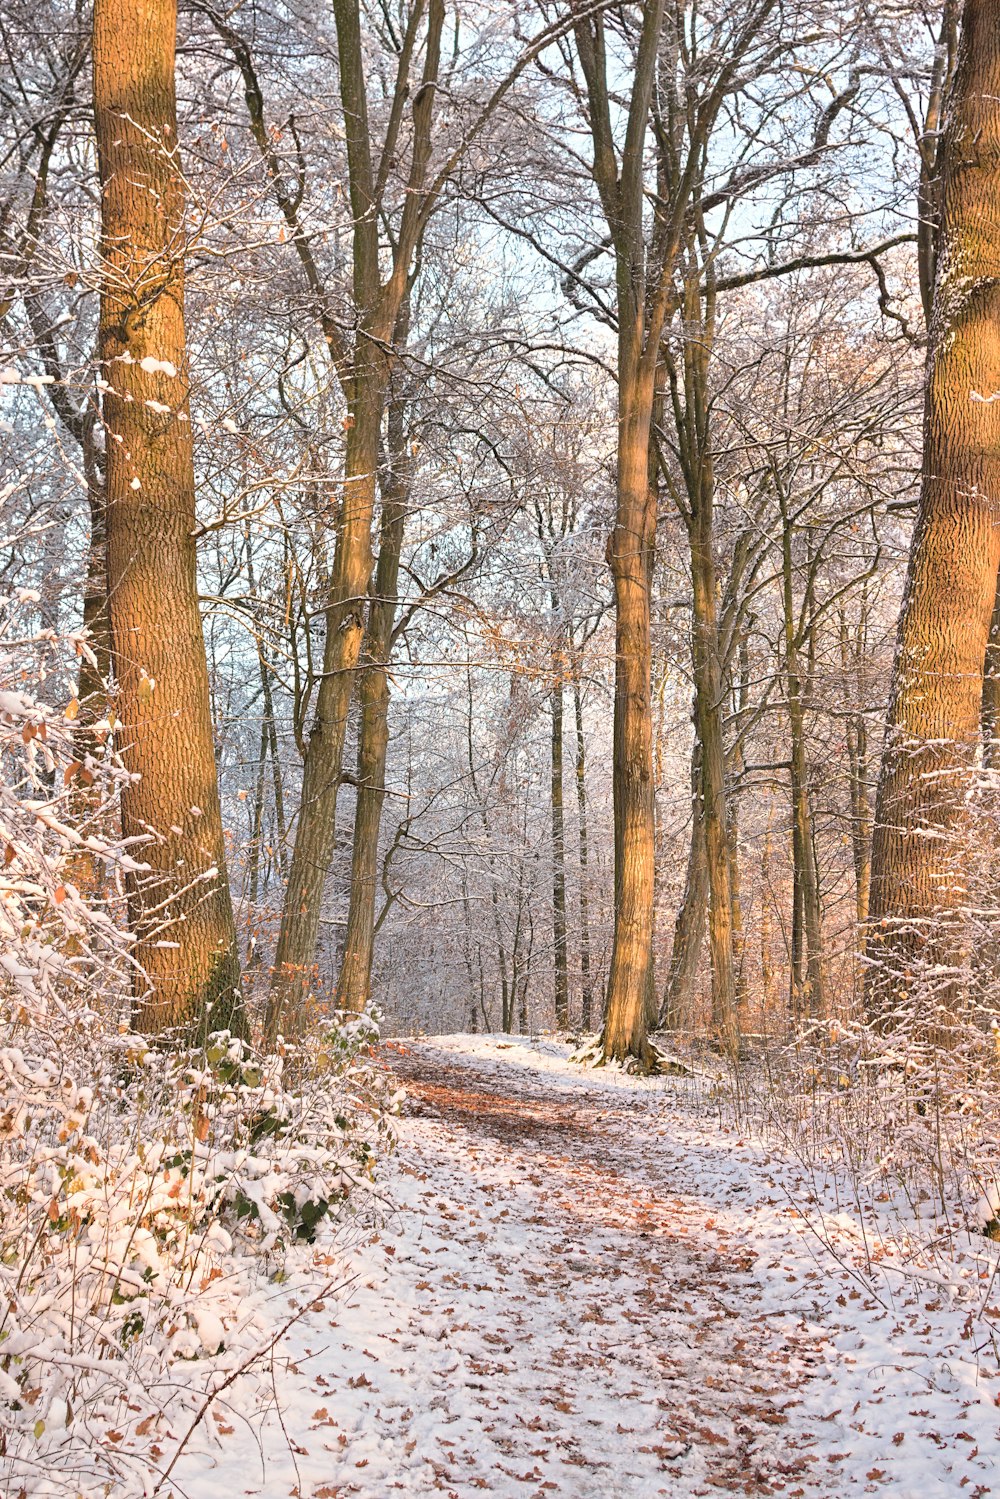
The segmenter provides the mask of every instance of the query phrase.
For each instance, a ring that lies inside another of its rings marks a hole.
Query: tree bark
[[[358,327],[352,356],[342,349],[334,320],[325,316],[324,329],[347,397],[345,475],[326,619],[323,671],[304,759],[302,794],[265,1023],[268,1036],[276,1034],[284,1014],[286,1026],[296,1027],[305,996],[316,983],[315,958],[324,884],[335,845],[336,810],[348,715],[364,630],[364,612],[373,566],[371,529],[376,498],[380,434],[393,360],[393,341],[427,216],[424,200],[444,17],[443,0],[429,0],[423,74],[412,105],[412,137],[407,194],[391,251],[391,268],[384,284],[381,278],[380,210],[382,186],[374,170],[368,113],[364,47],[359,0],[334,0],[353,227],[353,298]],[[401,77],[400,108],[408,90]]]
[[[738,1027],[742,1030],[749,1003],[748,975],[746,969],[746,942],[743,916],[739,832],[739,797],[736,789],[745,766],[741,728],[749,696],[750,666],[746,634],[741,632],[737,645],[739,675],[733,691],[733,708],[736,727],[727,774],[728,783],[734,788],[727,798],[727,828],[729,851],[732,916],[732,942],[735,1000]]]
[[[793,878],[793,957],[791,969],[793,1011],[815,1017],[822,1014],[825,1006],[821,912],[811,810],[805,730],[805,712],[799,654],[800,640],[794,596],[793,533],[785,493],[779,484],[779,504],[782,523],[782,587],[785,643],[785,675],[790,742]]]
[[[107,551],[111,628],[117,684],[117,740],[132,780],[122,793],[122,824],[125,837],[149,836],[143,854],[150,872],[128,878],[130,918],[136,939],[135,955],[149,984],[136,987],[134,1023],[145,1032],[242,1026],[234,919],[226,869],[206,658],[196,579],[194,476],[184,318],[184,184],[177,155],[174,67],[177,0],[95,0],[93,41],[94,105],[101,187],[101,287],[99,343],[107,440]]]
[[[676,915],[670,965],[662,1006],[663,1025],[670,1030],[680,1030],[690,1021],[695,985],[700,963],[708,906],[708,872],[701,784],[701,746],[696,737],[692,753],[691,780],[692,823],[686,876],[682,899]]]
[[[733,1052],[737,1046],[735,973],[733,962],[731,874],[726,803],[725,755],[722,724],[723,676],[719,653],[715,567],[712,546],[711,512],[705,504],[701,514],[695,517],[691,541],[695,640],[694,653],[697,729],[702,748],[702,794],[709,895],[708,929],[712,967],[712,1022],[724,1051]]]
[[[559,675],[551,695],[551,802],[553,881],[554,1008],[556,1029],[566,1029],[569,1025],[569,993],[567,955],[566,877],[563,789],[563,724],[564,714],[563,681]],[[562,662],[557,659],[555,666],[557,673],[562,671]]]
[[[1000,761],[998,738],[1000,734],[1000,575],[998,580],[985,658],[981,718],[982,728],[983,762],[986,768],[995,769]]]
[[[656,520],[648,483],[648,451],[652,396],[651,380],[631,370],[628,360],[620,360],[620,384],[617,513],[609,551],[616,598],[616,677],[615,682],[613,784],[615,839],[615,924],[605,1019],[604,1054],[618,1060],[631,1056],[647,1061],[646,1010],[653,956],[654,860],[650,605],[651,562]]]
[[[871,822],[868,788],[868,760],[867,727],[863,709],[863,634],[856,647],[855,660],[851,661],[846,616],[842,610],[840,617],[841,662],[846,687],[849,675],[854,677],[852,687],[858,696],[857,711],[848,718],[845,725],[845,736],[848,752],[852,848],[855,874],[859,953],[864,956],[870,892]],[[867,586],[862,601],[862,632],[867,618]]]
[[[626,111],[627,119],[620,169],[613,125],[603,17],[598,13],[580,17],[573,30],[586,86],[593,147],[592,169],[615,254],[618,400],[616,512],[608,549],[616,602],[616,650],[613,769],[615,869],[615,919],[602,1048],[605,1060],[637,1059],[644,1067],[652,1062],[645,1017],[652,983],[654,894],[654,791],[652,749],[650,602],[657,506],[649,481],[654,394],[661,336],[671,296],[667,268],[672,275],[674,241],[667,237],[660,260],[650,260],[644,238],[644,154],[663,18],[664,0],[650,0],[643,13]]]
[[[359,684],[360,718],[356,803],[350,895],[343,959],[338,983],[337,1007],[345,1011],[361,1012],[369,1002],[373,959],[379,834],[385,795],[385,776],[389,734],[388,718],[390,701],[388,665],[398,600],[398,574],[410,489],[409,464],[405,453],[406,437],[399,408],[389,408],[391,458],[383,486],[379,555],[364,647],[364,665]]]
[[[579,947],[581,978],[581,1028],[588,1032],[593,1024],[593,989],[592,985],[589,910],[589,870],[588,815],[586,784],[586,750],[579,662],[574,671],[573,687],[576,740],[575,774],[578,817],[579,881],[580,936]]]
[[[943,145],[941,224],[925,406],[923,482],[901,614],[873,837],[869,938],[868,1010],[880,1023],[891,1024],[900,1006],[916,1006],[920,1022],[933,1028],[956,1004],[963,951],[962,908],[965,898],[965,860],[961,846],[965,798],[979,743],[984,665],[1000,555],[1000,241],[1000,0],[966,0],[950,112]]]

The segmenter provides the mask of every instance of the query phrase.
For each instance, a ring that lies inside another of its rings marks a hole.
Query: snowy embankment
[[[859,1225],[789,1162],[721,1127],[707,1105],[668,1080],[649,1081],[574,1067],[558,1043],[450,1036],[387,1048],[410,1093],[397,1155],[382,1182],[389,1214],[379,1236],[354,1252],[347,1293],[307,1312],[290,1331],[271,1372],[228,1392],[172,1474],[177,1499],[248,1494],[322,1499],[444,1494],[615,1499],[724,1493],[986,1495],[996,1491],[1000,1388],[986,1319],[992,1245],[974,1246],[953,1275],[929,1280],[898,1262],[873,1270]],[[298,1309],[293,1293],[272,1308],[274,1323]]]

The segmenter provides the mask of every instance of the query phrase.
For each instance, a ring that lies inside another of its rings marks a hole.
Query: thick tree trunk
[[[636,1056],[645,1063],[649,1058],[645,1016],[651,972],[654,901],[654,834],[650,622],[651,563],[656,521],[648,480],[648,452],[652,403],[652,383],[622,358],[619,369],[620,386],[617,501],[616,520],[609,547],[617,608],[613,783],[615,838],[615,925],[605,1018],[604,1055],[619,1060]]]
[[[983,674],[1000,554],[1000,229],[1000,0],[967,0],[943,153],[941,223],[924,425],[924,477],[899,627],[888,724],[877,799],[873,845],[869,932],[869,1010],[884,1025],[915,1001],[921,1023],[933,1028],[955,1004],[964,945],[965,857],[961,848],[965,798],[979,743]]]
[[[656,241],[660,259],[650,258],[645,239],[644,151],[663,25],[664,0],[650,0],[644,8],[625,112],[627,120],[620,167],[614,134],[603,19],[598,12],[580,14],[573,29],[587,93],[593,148],[592,170],[615,253],[618,403],[616,514],[608,550],[616,601],[616,660],[614,714],[613,787],[615,837],[615,922],[602,1044],[604,1060],[636,1059],[645,1067],[653,1062],[645,1020],[652,990],[655,830],[652,734],[650,600],[656,533],[656,497],[649,481],[654,399],[662,333],[671,298],[667,279],[673,270],[675,235]],[[615,95],[614,113],[621,114],[623,101]]]
[[[383,488],[379,555],[364,647],[365,666],[359,681],[360,718],[356,805],[350,895],[343,959],[337,990],[337,1008],[360,1013],[369,1002],[374,944],[379,834],[385,797],[385,775],[389,736],[388,718],[390,702],[388,664],[398,600],[398,574],[410,489],[409,467],[405,455],[405,437],[399,412],[390,410],[391,463]]]
[[[177,0],[95,0],[93,42],[94,104],[102,196],[102,275],[99,335],[107,438],[107,544],[111,626],[117,682],[118,742],[133,779],[121,796],[124,835],[151,834],[143,854],[151,871],[129,879],[130,918],[136,937],[136,957],[150,983],[136,991],[135,1024],[147,1032],[240,1024],[239,973],[232,904],[227,878],[211,717],[208,673],[196,578],[194,478],[184,320],[184,185],[177,156],[174,66]]]

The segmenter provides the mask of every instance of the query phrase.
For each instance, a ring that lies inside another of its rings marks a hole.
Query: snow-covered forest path
[[[469,1038],[397,1044],[391,1059],[409,1094],[388,1190],[395,1206],[377,1240],[358,1251],[349,1300],[305,1316],[288,1337],[293,1367],[274,1376],[278,1401],[234,1470],[232,1435],[188,1459],[178,1472],[178,1494],[239,1493],[307,1499],[385,1499],[393,1494],[588,1499],[727,1494],[832,1495],[840,1491],[981,1497],[999,1491],[997,1384],[977,1365],[961,1309],[912,1280],[872,1295],[853,1273],[847,1220],[842,1266],[822,1247],[788,1194],[788,1173],[761,1148],[671,1100],[671,1086],[571,1068],[561,1047]],[[241,1423],[216,1419],[224,1433]]]

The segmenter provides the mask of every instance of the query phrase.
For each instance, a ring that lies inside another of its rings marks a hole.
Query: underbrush
[[[210,1440],[243,1376],[273,1365],[275,1348],[293,1317],[344,1282],[347,1241],[370,1223],[374,1210],[373,1166],[392,1144],[390,1084],[371,1056],[377,1033],[371,1016],[327,1021],[299,1048],[258,1055],[226,1032],[209,1037],[204,1047],[135,1035],[124,1021],[137,978],[125,918],[125,877],[142,877],[142,838],[128,842],[117,835],[116,794],[125,774],[112,753],[113,720],[83,715],[74,694],[80,660],[91,655],[85,636],[63,638],[33,622],[37,595],[27,591],[0,602],[0,1492],[4,1498],[166,1494],[174,1464],[196,1432]]]
[[[967,1311],[966,1337],[972,1352],[994,1361],[1000,1352],[997,1230],[1000,1213],[1000,1063],[995,1029],[976,1015],[943,1047],[902,1026],[885,1035],[859,1022],[809,1022],[781,1043],[759,1038],[727,1072],[720,1069],[709,1091],[723,1118],[736,1130],[754,1133],[797,1163],[800,1185],[791,1203],[825,1249],[850,1266],[868,1293],[890,1306],[899,1294],[918,1289],[949,1300]]]
[[[0,1049],[7,1105],[0,1138],[0,1461],[10,1495],[40,1493],[153,1493],[213,1399],[272,1349],[274,1328],[265,1314],[269,1287],[299,1275],[308,1302],[336,1286],[339,1260],[327,1233],[318,1259],[313,1242],[321,1224],[337,1219],[342,1227],[371,1215],[373,1164],[392,1145],[386,1077],[364,1057],[374,1033],[364,1021],[332,1029],[297,1060],[293,1087],[285,1079],[288,1055],[255,1056],[225,1033],[210,1038],[205,1050],[169,1054],[134,1035],[110,1034],[94,1012],[78,1014],[73,1038],[37,1028]]]

